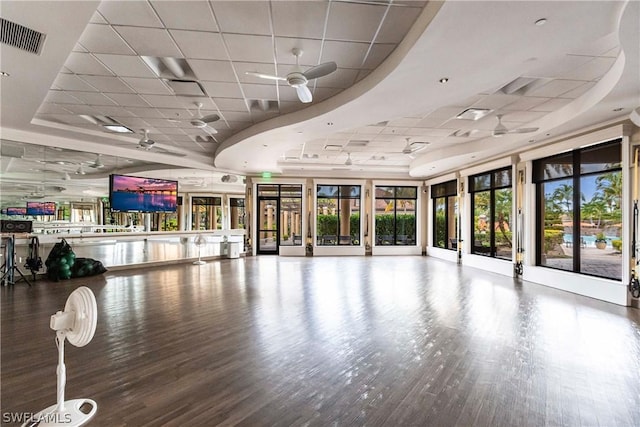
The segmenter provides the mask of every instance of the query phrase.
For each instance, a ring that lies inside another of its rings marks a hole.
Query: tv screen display
[[[10,216],[23,216],[27,214],[27,210],[26,207],[10,207],[6,208],[6,214]]]
[[[148,178],[114,174],[110,176],[110,202],[111,210],[115,212],[175,212],[177,209],[177,204],[178,182],[176,181],[152,178]]]
[[[26,213],[28,215],[55,215],[56,206],[54,202],[27,202]]]

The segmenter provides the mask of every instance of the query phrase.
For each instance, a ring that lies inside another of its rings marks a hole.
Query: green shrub
[[[563,242],[563,236],[564,232],[559,230],[550,230],[544,229],[544,248],[545,252],[552,251],[557,245],[561,245]]]
[[[622,250],[622,241],[621,239],[617,239],[611,241],[612,246],[616,251],[621,252]]]

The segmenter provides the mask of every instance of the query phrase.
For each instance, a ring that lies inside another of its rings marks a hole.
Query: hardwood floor
[[[240,259],[214,261],[200,267],[189,264],[108,273],[103,276],[52,283],[40,280],[30,288],[23,284],[1,288],[1,385],[3,422],[9,414],[38,411],[55,403],[57,353],[48,317],[63,307],[69,292],[81,285],[89,286],[96,295],[100,315],[94,340],[82,349],[66,344],[67,399],[84,397],[96,400],[99,408],[91,426],[333,425],[516,426],[640,426],[640,315],[639,311],[472,269],[426,257],[367,257],[291,258],[264,256]]]

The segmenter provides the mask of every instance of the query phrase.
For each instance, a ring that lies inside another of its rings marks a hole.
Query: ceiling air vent
[[[5,44],[39,55],[46,36],[44,34],[7,20],[3,18],[0,18],[0,22],[1,26],[0,31],[0,41]]]

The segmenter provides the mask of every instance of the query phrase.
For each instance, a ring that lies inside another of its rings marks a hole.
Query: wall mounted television
[[[31,202],[27,202],[26,211],[26,215],[55,215],[56,207],[55,202],[37,202],[33,201]]]
[[[110,191],[109,195],[111,211],[116,212],[142,212],[146,213],[165,212],[175,212],[177,209],[177,204],[178,182],[176,181],[152,178],[148,178],[124,175],[112,174],[110,177]]]
[[[7,207],[6,210],[6,215],[11,216],[22,216],[27,215],[27,211],[26,207]]]

